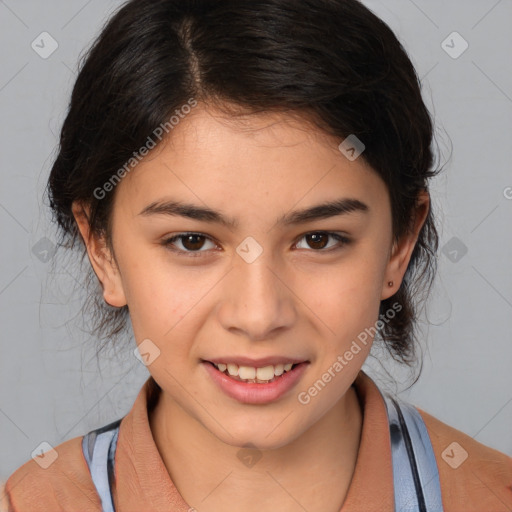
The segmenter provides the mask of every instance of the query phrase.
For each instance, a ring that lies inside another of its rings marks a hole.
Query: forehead
[[[267,209],[284,211],[299,203],[303,206],[322,200],[336,200],[343,196],[366,198],[365,202],[378,200],[387,189],[378,174],[370,168],[361,157],[351,162],[337,149],[341,140],[325,133],[305,118],[281,113],[264,113],[233,117],[214,109],[198,106],[174,127],[168,138],[142,160],[120,183],[116,192],[116,200],[133,215],[137,213],[150,202],[168,197],[181,198],[189,202],[223,206],[224,211],[230,207],[240,213],[263,215]]]

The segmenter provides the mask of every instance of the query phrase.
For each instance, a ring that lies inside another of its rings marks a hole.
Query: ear
[[[118,268],[113,256],[106,243],[105,237],[92,232],[89,223],[89,209],[85,204],[75,201],[72,205],[72,212],[86,247],[89,259],[95,273],[103,289],[103,296],[106,303],[115,307],[121,307],[127,304],[122,284],[121,276]]]
[[[386,299],[395,294],[401,285],[403,277],[406,271],[420,231],[427,217],[430,206],[430,197],[427,190],[422,190],[418,195],[411,229],[403,235],[399,242],[394,242],[384,276],[385,278],[382,287],[382,293],[381,300]],[[394,282],[392,286],[387,286],[390,281]]]

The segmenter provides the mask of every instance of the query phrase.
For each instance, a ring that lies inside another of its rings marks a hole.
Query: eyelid
[[[322,234],[330,236],[338,241],[338,245],[327,249],[321,249],[317,250],[313,249],[305,249],[314,253],[330,253],[339,250],[348,245],[352,242],[352,239],[343,232],[330,231],[326,230],[312,230],[304,233],[297,237],[293,245],[297,245],[297,243],[308,235],[315,234]],[[188,251],[184,251],[180,249],[176,249],[171,246],[173,242],[189,235],[196,235],[204,238],[216,244],[216,241],[210,236],[200,232],[181,232],[174,235],[164,238],[161,243],[164,247],[174,253],[188,257],[202,257],[204,253],[208,253],[209,250]]]

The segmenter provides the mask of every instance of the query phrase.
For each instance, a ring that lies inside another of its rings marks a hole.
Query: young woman
[[[436,173],[432,151],[433,124],[421,96],[419,81],[410,60],[389,27],[356,0],[130,0],[111,18],[84,61],[76,82],[49,181],[50,202],[66,243],[85,249],[105,301],[98,328],[111,343],[127,321],[131,322],[138,356],[151,373],[129,413],[110,425],[60,444],[46,454],[47,464],[32,459],[13,473],[4,487],[10,511],[259,511],[508,511],[512,509],[512,459],[381,390],[361,368],[373,343],[382,343],[398,361],[413,361],[418,293],[433,280],[438,239],[427,184]]]

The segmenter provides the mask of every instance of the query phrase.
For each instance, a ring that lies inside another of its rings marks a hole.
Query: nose
[[[291,328],[296,320],[296,312],[295,297],[291,288],[291,280],[283,269],[275,265],[269,255],[264,252],[254,261],[249,263],[240,258],[226,277],[223,284],[223,301],[218,311],[220,322],[226,330],[242,335],[253,341],[264,340],[277,336],[280,331],[284,331]]]

